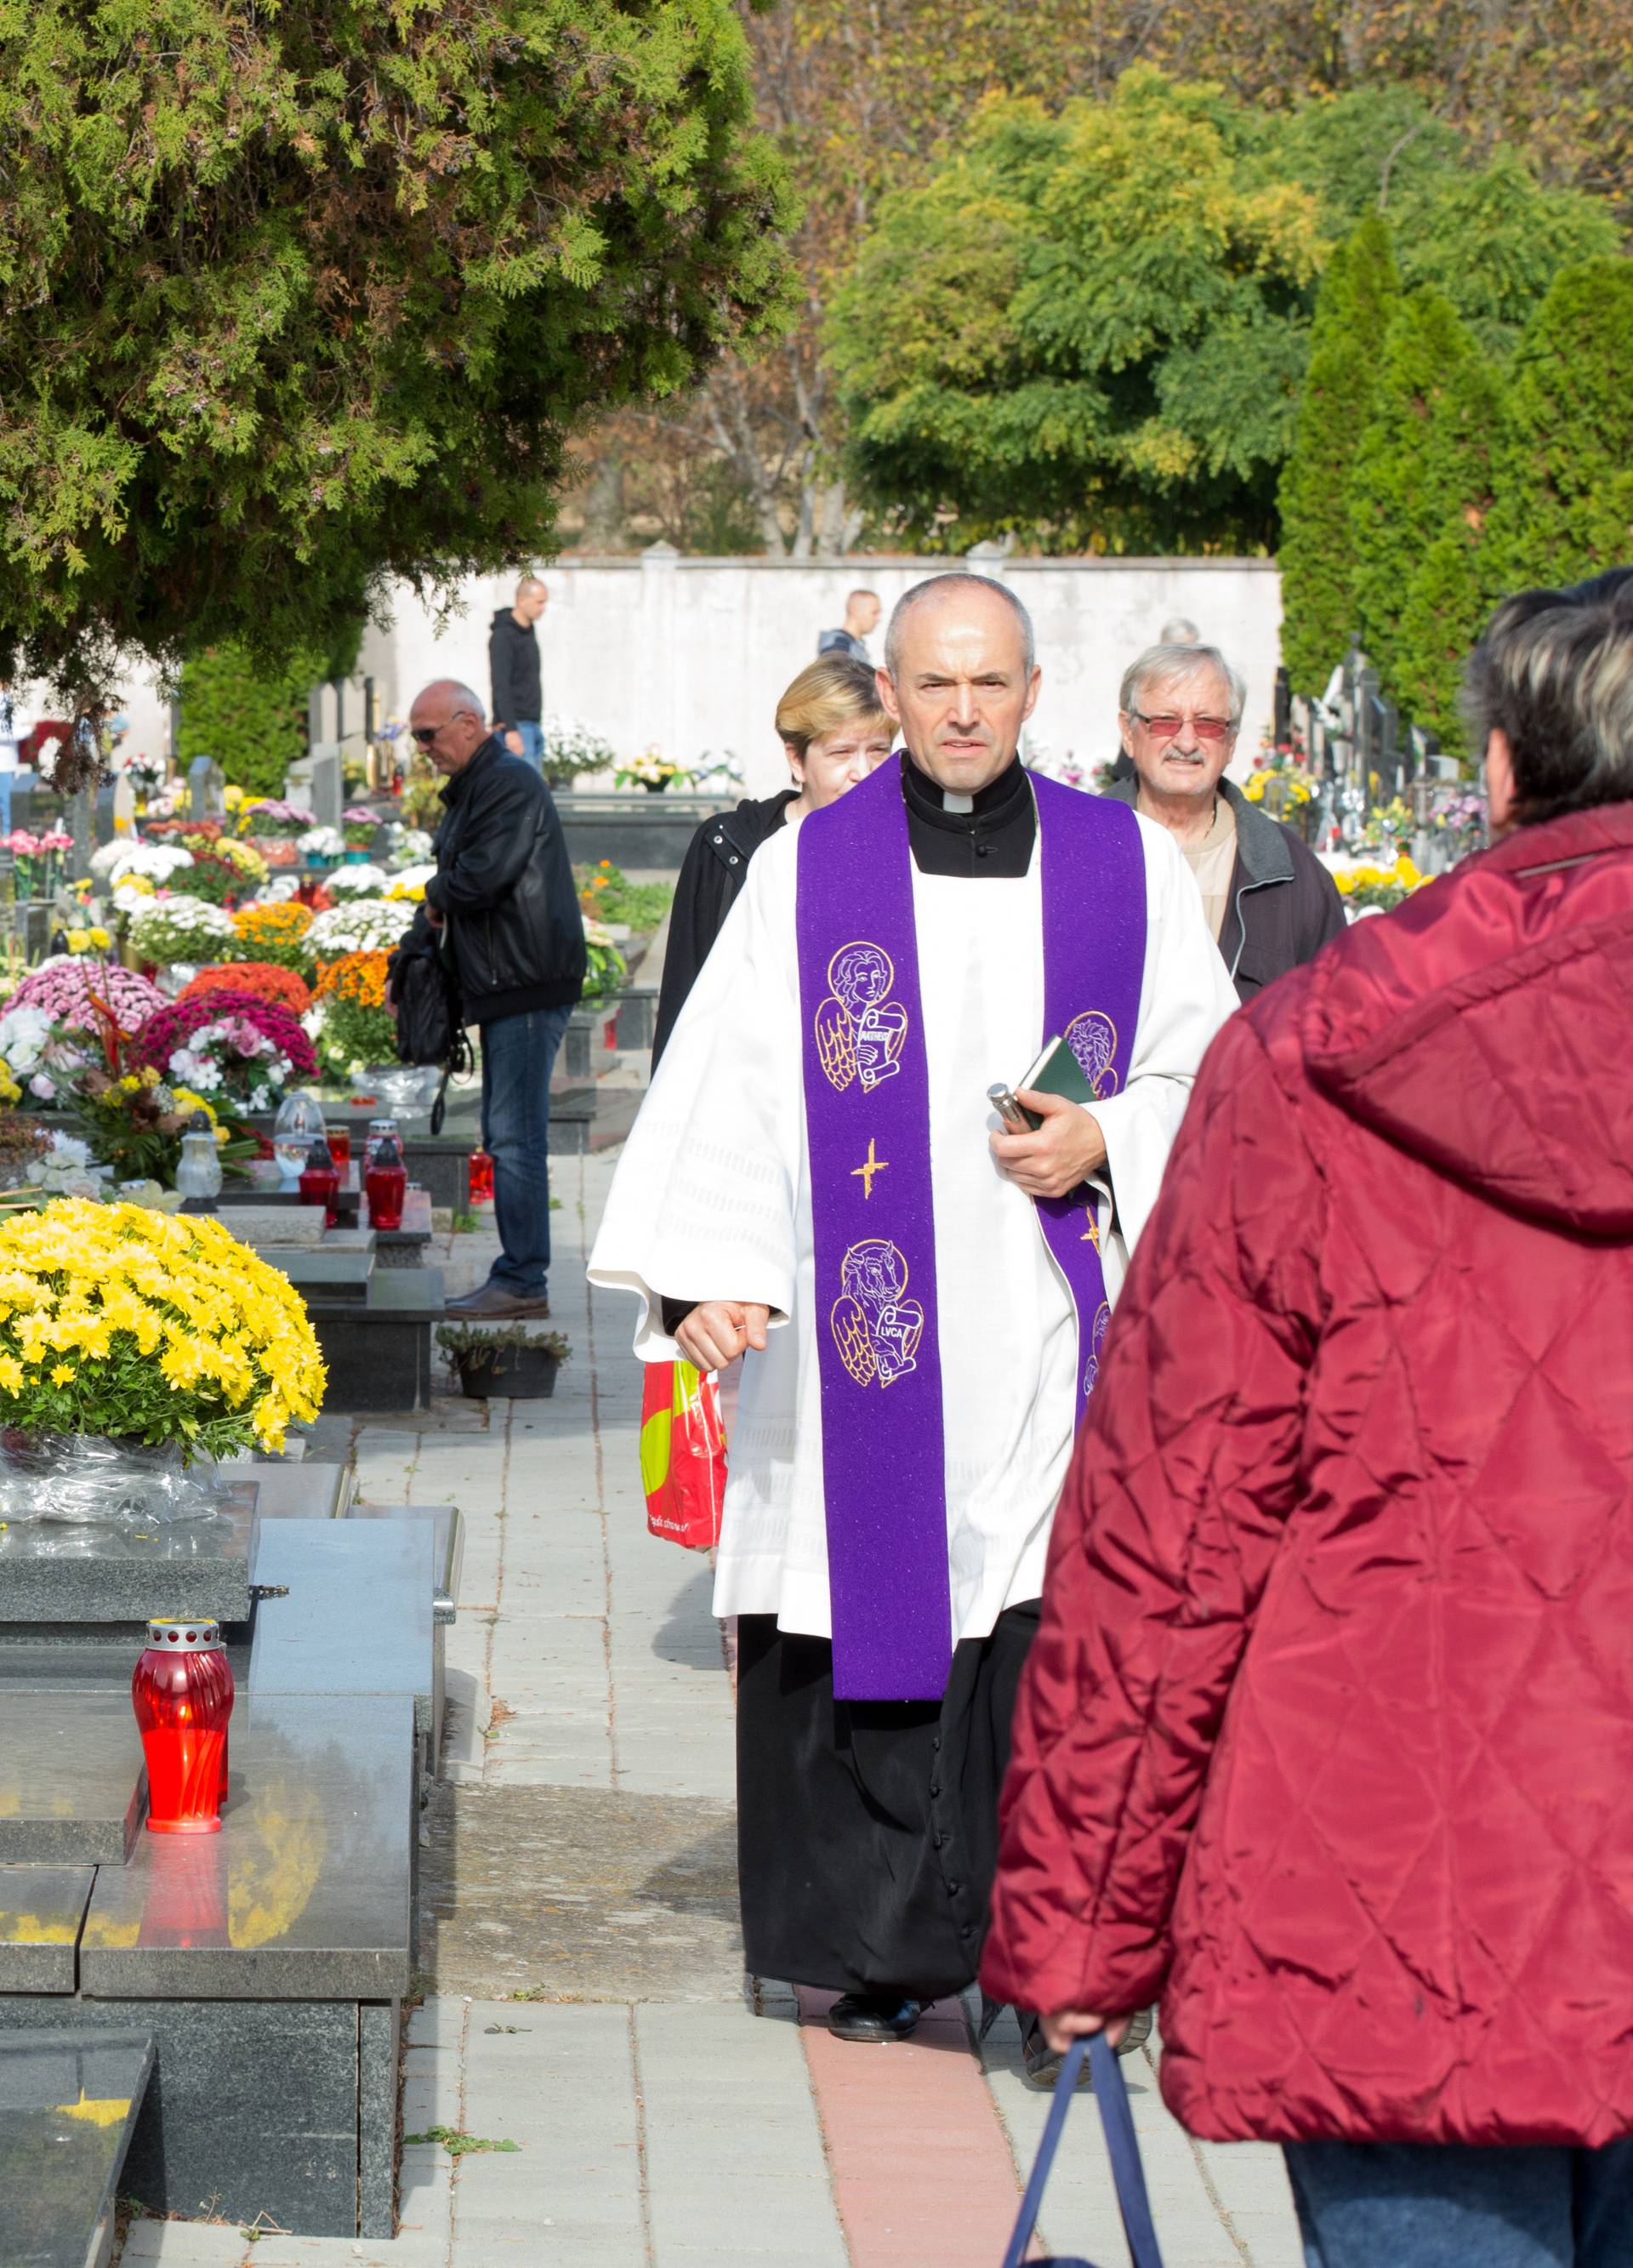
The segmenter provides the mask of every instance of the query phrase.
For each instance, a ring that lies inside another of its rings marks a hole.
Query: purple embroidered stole
[[[951,1662],[952,1631],[928,1086],[918,976],[911,858],[900,761],[894,758],[838,802],[803,822],[797,850],[797,918],[806,1121],[811,1171],[826,1513],[836,1697],[857,1699],[935,1699],[944,1693]],[[1114,1095],[1126,1080],[1140,1001],[1145,942],[1144,862],[1132,810],[1034,776],[1043,903],[1044,1028],[1029,1045],[1063,1034],[1097,1096]],[[1079,1336],[1075,1426],[1094,1381],[1108,1314],[1092,1207],[1082,1189],[1070,1198],[1038,1204],[1039,1225],[1073,1299]],[[989,1075],[1018,1077],[1022,1064],[1003,1061]],[[1027,1053],[1030,1035],[1016,1031],[1013,1055]],[[955,1328],[979,1329],[979,1318],[954,1318]]]

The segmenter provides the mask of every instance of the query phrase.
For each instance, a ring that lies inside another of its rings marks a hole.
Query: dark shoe
[[[1026,2084],[1041,2091],[1052,2091],[1058,2080],[1064,2057],[1049,2047],[1035,2015],[1021,2018],[1024,2073]],[[1152,2011],[1146,2009],[1135,2013],[1124,2038],[1114,2051],[1120,2058],[1136,2051],[1149,2039],[1152,2026]],[[1090,2062],[1085,2057],[1078,2083],[1079,2090],[1092,2087]]]
[[[510,1292],[491,1279],[474,1290],[445,1302],[445,1313],[457,1318],[477,1318],[486,1320],[516,1320],[549,1317],[550,1309],[547,1295],[525,1295]]]
[[[843,1993],[833,2005],[828,2016],[828,2028],[835,2036],[847,2041],[873,2043],[906,2040],[916,2028],[922,2011],[921,2003],[899,1992]]]

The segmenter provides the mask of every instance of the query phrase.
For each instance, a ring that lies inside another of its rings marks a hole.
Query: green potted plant
[[[553,1396],[559,1368],[572,1351],[565,1334],[555,1331],[537,1333],[520,1322],[501,1326],[455,1323],[438,1326],[436,1343],[449,1355],[467,1398],[537,1399]]]

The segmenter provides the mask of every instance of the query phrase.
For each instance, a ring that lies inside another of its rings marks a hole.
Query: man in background
[[[1132,777],[1111,784],[1107,793],[1167,828],[1197,880],[1209,924],[1240,999],[1247,1000],[1291,968],[1309,960],[1345,926],[1342,904],[1331,876],[1297,833],[1250,800],[1224,775],[1235,748],[1245,696],[1243,679],[1216,647],[1192,642],[1158,644],[1139,655],[1125,674],[1120,697],[1120,729]]]
[[[817,649],[819,656],[830,652],[841,652],[866,665],[872,661],[864,641],[878,625],[880,615],[880,603],[877,594],[870,589],[859,588],[852,590],[848,596],[842,628],[820,631]]]
[[[550,1200],[548,1158],[550,1077],[558,1048],[584,983],[585,946],[578,900],[562,829],[549,792],[537,770],[507,750],[483,718],[479,696],[463,684],[438,680],[418,694],[408,715],[412,739],[449,784],[442,792],[445,814],[433,839],[437,867],[406,943],[411,946],[439,934],[456,981],[465,1021],[481,1034],[482,1144],[495,1160],[495,1214],[501,1248],[485,1284],[446,1304],[449,1315],[497,1321],[547,1316]]]
[[[543,581],[529,574],[518,582],[513,606],[494,614],[489,640],[493,728],[509,751],[542,771],[544,744],[542,727],[541,666],[535,625],[541,619],[549,600]]]

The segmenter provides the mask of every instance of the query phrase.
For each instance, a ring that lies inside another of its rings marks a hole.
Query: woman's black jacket
[[[652,1056],[654,1071],[684,1003],[745,880],[748,863],[756,850],[783,824],[787,806],[797,799],[792,789],[764,800],[744,799],[731,814],[705,821],[692,836],[676,885],[656,1019]]]

